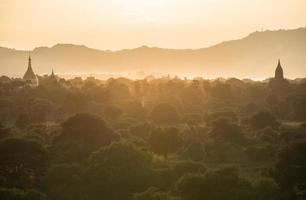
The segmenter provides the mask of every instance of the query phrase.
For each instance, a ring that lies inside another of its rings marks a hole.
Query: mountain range
[[[148,74],[155,73],[169,74],[183,76],[200,76],[205,78],[224,77],[253,78],[265,78],[273,76],[278,59],[281,59],[284,70],[285,76],[291,78],[306,77],[306,28],[300,28],[291,30],[282,30],[254,32],[243,38],[238,40],[226,41],[210,47],[198,49],[168,49],[143,46],[138,48],[115,51],[98,50],[81,45],[65,44],[58,44],[52,47],[36,47],[31,53],[33,70],[38,74],[44,74],[51,73],[52,67],[58,74],[118,74],[144,72]],[[22,76],[26,69],[29,52],[10,48],[0,47],[0,75],[17,76]]]

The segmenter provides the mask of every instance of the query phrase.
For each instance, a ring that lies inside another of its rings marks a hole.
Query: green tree
[[[220,100],[229,100],[233,99],[233,95],[232,93],[231,86],[228,84],[223,83],[219,81],[211,88],[210,93],[212,98]]]
[[[259,111],[253,115],[250,121],[253,128],[256,129],[262,129],[268,127],[277,128],[279,124],[278,123],[275,117],[271,112],[264,110],[260,111]]]
[[[12,189],[4,188],[0,188],[0,199],[3,200],[47,200],[47,199],[46,195],[35,190],[31,190],[25,191],[18,189]]]
[[[176,175],[176,177],[180,177],[186,174],[192,173],[197,174],[203,174],[207,171],[206,168],[203,163],[186,160],[187,161],[180,161],[176,163],[175,164],[173,168],[174,172]]]
[[[150,187],[145,191],[141,193],[134,194],[133,199],[134,200],[175,200],[178,198],[172,197],[168,194],[169,193],[164,192],[159,189],[155,187]]]
[[[161,124],[167,124],[178,123],[179,121],[179,116],[175,108],[171,105],[166,103],[162,103],[153,108],[153,109],[150,114],[150,118],[155,122]]]
[[[219,118],[215,120],[214,120],[212,124],[212,129],[210,133],[210,136],[216,140],[224,142],[229,142],[237,144],[244,144],[245,140],[245,138],[243,134],[241,133],[241,129],[238,124],[231,123],[229,119],[227,118]]]
[[[112,105],[107,106],[104,110],[104,112],[103,112],[105,116],[109,119],[114,120],[118,119],[123,113],[123,112],[118,106]]]
[[[1,139],[5,138],[9,136],[11,131],[10,129],[5,127],[0,123],[0,139]]]
[[[29,123],[30,125],[30,117],[26,112],[22,112],[22,114],[21,112],[17,118],[16,123],[15,121],[15,126],[19,128],[25,128]]]
[[[257,181],[253,184],[254,192],[254,196],[253,194],[254,199],[259,200],[278,200],[280,199],[279,192],[279,188],[277,184],[273,180],[265,178]]]
[[[111,129],[107,127],[105,123],[99,116],[91,114],[82,113],[74,116],[66,120],[62,125],[62,130],[60,135],[55,138],[53,145],[51,148],[53,159],[60,163],[75,163],[86,162],[88,157],[90,153],[98,149],[99,147],[108,145],[115,141],[119,140],[120,136]]]
[[[82,171],[82,167],[78,165],[62,164],[60,165],[55,165],[51,167],[48,171],[46,178],[47,192],[48,196],[52,199],[61,200],[79,200],[86,199],[86,193],[84,193],[84,183],[82,177],[83,173]]]
[[[9,138],[0,142],[0,167],[1,185],[8,187],[33,188],[39,186],[41,183],[42,178],[44,178],[46,172],[47,166],[47,153],[45,149],[39,144],[35,142],[23,139],[13,138]]]
[[[81,113],[74,116],[66,120],[62,125],[62,133],[59,140],[72,140],[99,146],[103,145],[107,145],[114,141],[119,139],[119,135],[114,132],[109,128],[107,127],[105,123],[99,116],[91,114]]]
[[[246,199],[250,199],[252,192],[252,188],[250,183],[244,179],[239,177],[237,171],[232,169],[223,169],[217,171],[209,172],[205,174],[188,174],[179,179],[176,185],[177,190],[184,200],[201,200],[205,199],[214,200],[229,200]]]
[[[158,154],[163,155],[166,159],[168,155],[168,154],[177,151],[181,144],[181,138],[179,134],[179,132],[177,128],[166,128],[164,129],[157,129],[152,132],[150,137],[148,141],[153,151]]]
[[[306,156],[305,158],[306,152],[306,140],[302,140],[304,141],[295,142],[288,146],[283,149],[279,154],[277,162],[275,166],[275,170],[272,171],[272,175],[283,191],[288,194],[291,191],[293,191],[297,194],[301,192],[305,194],[306,188]],[[292,198],[294,197],[289,197]]]
[[[31,104],[30,109],[31,112],[28,113],[30,113],[30,117],[32,122],[46,122],[48,119],[48,117],[53,110],[53,105],[49,100],[45,99],[33,99],[30,104]]]
[[[91,199],[119,200],[132,198],[133,193],[141,192],[150,186],[152,171],[152,158],[148,153],[131,144],[125,143],[113,143],[110,145],[102,148],[98,151],[92,154],[89,160],[89,165],[86,174],[86,182],[88,185],[88,193]]]

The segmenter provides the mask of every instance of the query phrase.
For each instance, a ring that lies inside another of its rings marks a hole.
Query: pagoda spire
[[[52,71],[50,76],[51,80],[57,80],[57,78],[54,72],[54,69],[52,67]]]
[[[282,68],[280,59],[278,59],[278,63],[277,67],[275,71],[275,79],[281,80],[284,79],[283,73],[283,69]]]
[[[32,68],[31,55],[29,50],[28,65],[27,70],[24,75],[23,78],[23,80],[30,84],[32,86],[38,86],[38,81],[37,77],[34,72]]]
[[[31,58],[31,52],[29,51],[28,64],[28,69],[31,69],[32,71]]]

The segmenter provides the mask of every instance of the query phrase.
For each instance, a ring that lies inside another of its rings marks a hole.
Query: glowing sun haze
[[[20,49],[31,49],[38,46],[51,46],[57,43],[68,43],[81,44],[100,49],[113,49],[132,48],[144,45],[171,48],[202,48],[226,40],[240,38],[256,30],[265,29],[275,29],[304,27],[306,23],[306,0],[255,0],[251,1],[241,0],[111,0],[21,0],[0,0],[0,46],[10,47]]]

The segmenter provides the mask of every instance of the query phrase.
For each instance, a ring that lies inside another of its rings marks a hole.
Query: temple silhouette
[[[29,55],[28,62],[27,70],[24,75],[22,79],[24,81],[31,87],[35,87],[39,86],[39,80],[38,76],[34,73],[34,71],[32,67],[32,60],[31,55]],[[57,76],[55,74],[53,68],[50,77],[49,75],[50,81],[57,82]]]
[[[32,63],[30,54],[28,60],[28,65],[27,70],[24,75],[23,78],[24,81],[29,85],[35,87],[39,85],[39,81],[32,68]]]
[[[290,89],[290,85],[289,81],[284,78],[284,74],[283,67],[282,67],[280,59],[279,58],[278,63],[275,72],[275,76],[269,82],[268,88],[269,88],[271,92],[279,93],[288,91]]]

